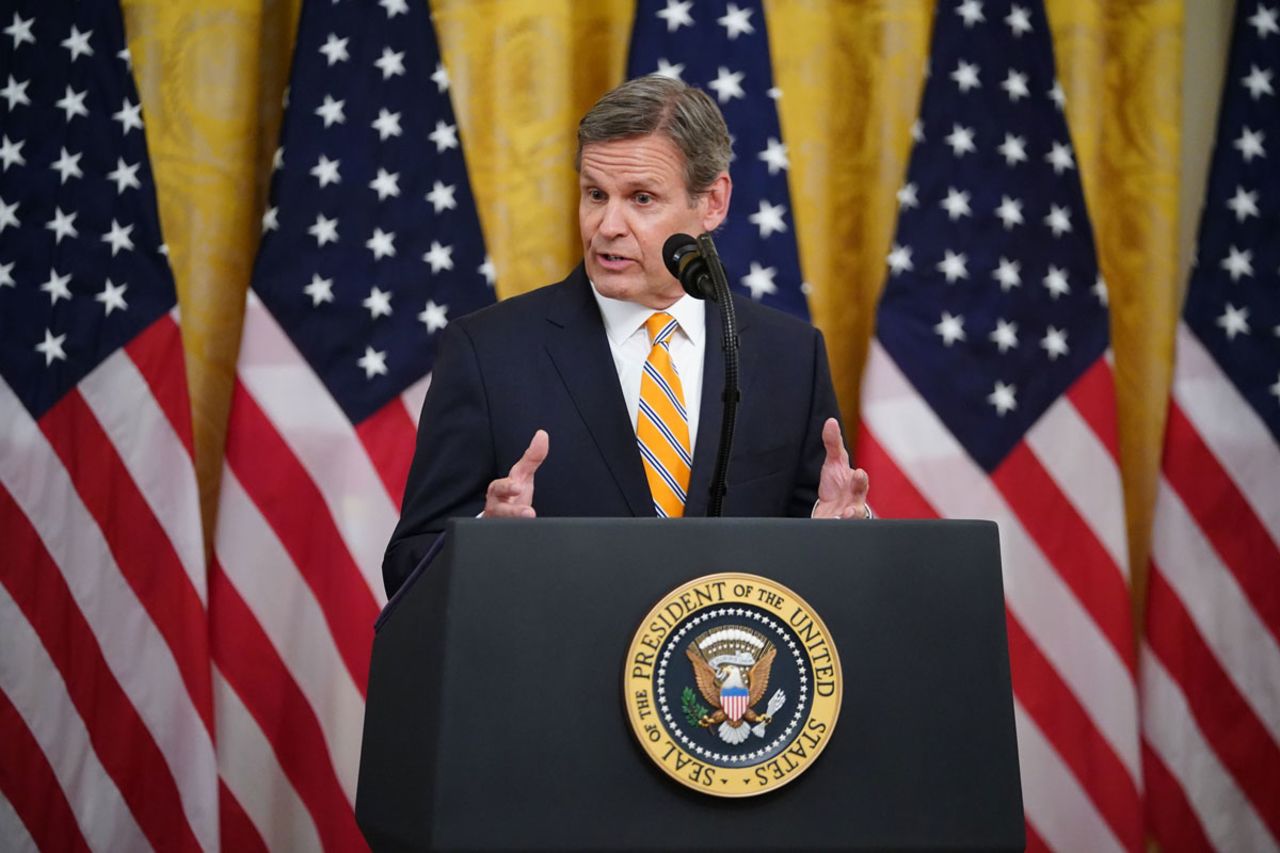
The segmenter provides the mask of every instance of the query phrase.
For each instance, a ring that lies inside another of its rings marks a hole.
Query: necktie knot
[[[651,342],[651,346],[658,346],[666,343],[679,325],[672,316],[664,312],[656,312],[646,320],[646,329]]]

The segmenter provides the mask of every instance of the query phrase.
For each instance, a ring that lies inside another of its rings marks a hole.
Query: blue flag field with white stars
[[[1183,318],[1280,444],[1280,239],[1280,170],[1273,152],[1268,151],[1280,137],[1280,121],[1275,76],[1280,67],[1280,8],[1258,3],[1242,3],[1237,13],[1234,43],[1219,119],[1217,142],[1198,240],[1197,261],[1191,276]]]
[[[1007,14],[971,1],[940,5],[935,20],[931,66],[925,87],[907,180],[899,192],[898,230],[888,259],[889,273],[877,317],[877,335],[887,351],[972,457],[991,472],[1038,419],[1109,346],[1105,283],[1099,275],[1093,239],[1048,40],[1048,28],[1040,6],[1009,4]]]
[[[425,3],[403,0],[364,0],[355,3],[304,3],[280,148],[276,153],[270,206],[263,217],[263,239],[252,286],[352,421],[359,423],[431,371],[437,335],[451,320],[494,301],[494,268],[486,255],[449,94],[449,83]]]
[[[776,102],[782,93],[774,86],[764,8],[759,1],[694,3],[690,0],[638,0],[633,27],[627,73],[630,78],[658,72],[705,90],[715,99],[723,113],[733,142],[734,157],[730,165],[733,187],[729,216],[714,237],[732,289],[764,304],[807,319],[809,312],[798,256],[794,220],[787,179],[789,164],[787,148],[782,136]]]
[[[140,105],[118,9],[114,3],[98,1],[7,4],[13,11],[0,19],[0,192],[0,373],[35,419],[40,417],[100,363],[177,304],[174,283],[162,241]]]

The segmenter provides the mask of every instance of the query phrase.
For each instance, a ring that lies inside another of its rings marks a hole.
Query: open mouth
[[[596,255],[598,265],[602,271],[617,273],[622,273],[630,269],[632,264],[636,262],[631,258],[620,254],[603,252],[597,252]]]

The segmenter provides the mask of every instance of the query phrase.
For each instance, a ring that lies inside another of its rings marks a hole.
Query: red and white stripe
[[[1070,850],[1136,850],[1142,845],[1141,763],[1123,505],[1115,439],[1114,396],[1110,364],[1102,357],[1037,422],[1022,441],[990,476],[977,465],[910,383],[878,341],[873,341],[863,386],[862,425],[856,456],[876,484],[876,509],[882,516],[904,518],[987,518],[999,523],[1017,733],[1030,847]]]
[[[261,301],[250,293],[232,403],[210,587],[220,772],[235,827],[222,829],[254,845],[292,849],[356,850],[364,844],[354,821],[354,803],[366,685],[374,621],[385,599],[381,575],[381,556],[398,517],[398,506],[414,445],[418,413],[429,381],[425,379],[363,422],[353,426]]]
[[[1153,838],[1173,848],[1195,842],[1220,849],[1280,850],[1280,445],[1193,333],[1181,323],[1153,535],[1147,633],[1143,661],[1144,766],[1152,787],[1148,812]]]
[[[747,709],[747,704],[748,696],[745,694],[736,694],[726,695],[722,693],[721,698],[722,706],[729,720],[736,722],[741,720]]]
[[[39,849],[34,840],[11,803],[0,792],[0,838],[5,841],[6,849],[12,853],[36,853]],[[66,825],[74,835],[64,835],[56,840],[60,850],[80,850],[87,849],[72,820],[67,820]]]
[[[165,315],[106,360],[36,422],[9,387],[0,379],[0,541],[5,542],[0,567],[0,775],[0,848],[111,849],[216,850],[219,846],[218,800],[205,594],[206,582],[188,401],[177,315]]]

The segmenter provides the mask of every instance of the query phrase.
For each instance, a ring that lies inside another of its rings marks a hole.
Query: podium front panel
[[[1020,849],[1024,843],[997,534],[991,522],[834,521],[734,519],[540,519],[455,521],[442,552],[403,595],[377,636],[370,683],[357,812],[362,828],[378,848],[695,849]],[[699,794],[674,783],[643,753],[627,721],[621,694],[627,648],[644,615],[663,595],[692,578],[725,571],[759,574],[794,590],[821,615],[836,645],[843,670],[843,702],[825,751],[803,776],[775,791],[735,801]]]

